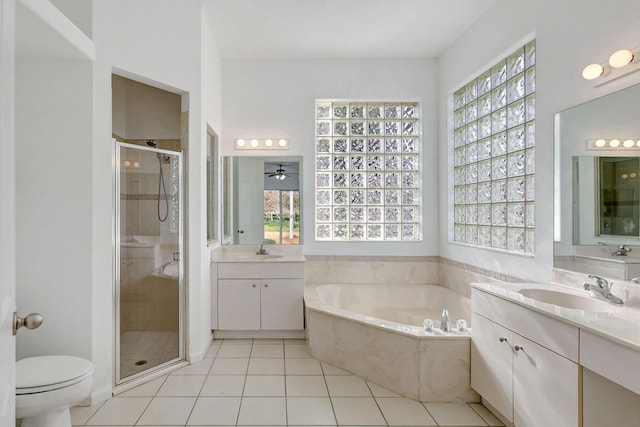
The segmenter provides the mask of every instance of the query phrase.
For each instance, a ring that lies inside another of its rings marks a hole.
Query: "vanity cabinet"
[[[278,263],[219,263],[217,270],[217,336],[226,338],[239,337],[297,337],[304,335],[304,311],[303,307],[304,277],[303,263],[284,262]]]
[[[579,329],[575,327],[474,288],[472,294],[472,311],[471,386],[492,406],[517,427],[553,426],[562,427],[578,427],[580,423],[580,370],[578,362]]]

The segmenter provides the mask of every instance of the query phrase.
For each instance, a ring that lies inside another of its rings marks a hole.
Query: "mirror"
[[[236,156],[234,157],[224,157],[222,169],[223,209],[222,228],[223,244],[281,244],[285,245],[302,243],[301,228],[301,205],[302,201],[301,180],[301,157],[283,156],[274,157],[256,156]]]
[[[618,245],[640,245],[640,186],[639,182],[640,146],[624,147],[622,142],[630,138],[637,144],[640,139],[640,103],[640,85],[636,85],[558,113],[555,118],[556,152],[556,240],[554,246],[554,267],[583,272],[598,274],[596,262],[615,262],[621,265],[640,263],[640,247],[625,257],[613,257]],[[594,147],[593,141],[617,139],[622,143],[615,149],[607,145],[600,148]],[[614,268],[601,273],[611,277],[626,278],[627,274],[619,272]],[[586,272],[580,261],[583,256],[590,259]],[[602,268],[610,269],[612,265],[606,265]]]

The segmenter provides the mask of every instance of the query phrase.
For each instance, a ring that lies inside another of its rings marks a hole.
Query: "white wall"
[[[206,45],[202,35],[201,5],[199,1],[143,0],[132,2],[124,0],[95,0],[93,6],[93,30],[96,47],[94,98],[93,190],[94,235],[93,277],[95,293],[92,313],[96,321],[93,338],[94,355],[100,354],[104,357],[106,369],[97,380],[102,384],[111,384],[112,359],[111,341],[113,327],[112,306],[104,301],[112,301],[113,269],[112,187],[111,98],[111,74],[114,70],[119,74],[183,95],[183,104],[189,112],[186,185],[188,189],[186,209],[187,216],[186,273],[189,286],[188,301],[189,305],[187,355],[192,361],[202,358],[211,341],[209,302],[210,289],[208,249],[206,245],[206,225],[204,189],[206,176],[205,163],[206,122],[211,122],[213,127],[219,125],[218,99],[210,98],[204,101],[203,96],[213,97],[220,91],[216,79],[216,49]],[[203,93],[204,72],[210,73],[211,81]]]
[[[438,247],[437,172],[437,75],[436,62],[432,60],[223,60],[223,114],[224,130],[221,136],[221,155],[269,155],[264,151],[233,153],[233,138],[288,138],[292,144],[288,154],[303,157],[302,198],[302,214],[304,253],[310,255],[437,255]],[[391,100],[419,101],[422,109],[423,229],[424,240],[420,242],[378,243],[361,242],[355,243],[327,242],[315,242],[314,223],[315,158],[314,115],[316,99]],[[276,155],[285,154],[279,150]]]
[[[593,62],[605,62],[612,52],[623,47],[633,48],[640,43],[640,29],[636,21],[640,13],[640,3],[630,0],[613,0],[605,4],[592,0],[565,0],[560,2],[553,0],[498,0],[494,6],[439,59],[439,138],[441,147],[446,147],[450,137],[449,111],[450,93],[535,34],[537,46],[536,87],[536,252],[533,258],[506,254],[495,251],[474,248],[449,242],[449,206],[451,194],[447,168],[440,167],[440,255],[455,260],[536,281],[550,281],[553,263],[553,114],[569,107],[639,82],[640,74],[636,73],[597,88],[593,84],[582,79],[581,72],[584,66]],[[440,165],[452,164],[448,150],[441,149],[439,156]]]
[[[52,4],[53,4],[81,30],[91,39],[92,34],[92,2],[85,0],[50,0]]]

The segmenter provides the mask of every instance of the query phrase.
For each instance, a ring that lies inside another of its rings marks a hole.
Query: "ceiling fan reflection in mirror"
[[[296,173],[286,172],[282,164],[279,164],[277,170],[273,172],[265,172],[264,174],[268,177],[272,177],[279,180],[283,180],[289,176],[292,175],[297,175]]]

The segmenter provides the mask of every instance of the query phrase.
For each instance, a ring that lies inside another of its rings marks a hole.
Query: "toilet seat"
[[[19,395],[41,393],[67,387],[82,381],[93,374],[93,364],[89,361],[82,358],[71,356],[40,356],[22,359],[16,363],[16,394]]]

